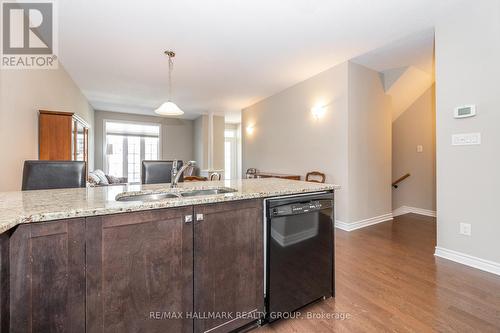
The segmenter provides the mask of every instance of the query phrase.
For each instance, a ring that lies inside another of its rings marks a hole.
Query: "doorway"
[[[236,124],[226,123],[224,135],[225,139],[224,144],[224,153],[225,165],[224,176],[226,180],[235,179],[241,178],[241,153],[240,124]]]

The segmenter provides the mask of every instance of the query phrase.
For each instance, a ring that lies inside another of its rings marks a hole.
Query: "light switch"
[[[423,151],[423,145],[417,145],[416,149],[417,153],[422,153]]]
[[[479,133],[466,133],[462,134],[456,134],[452,135],[452,145],[480,145],[481,143],[481,134]]]

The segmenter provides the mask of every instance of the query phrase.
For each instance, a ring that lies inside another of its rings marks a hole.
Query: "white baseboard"
[[[429,210],[425,209],[407,206],[402,206],[392,211],[394,212],[393,213],[393,217],[406,214],[411,213],[433,217],[436,217],[436,211]]]
[[[472,256],[467,254],[452,250],[436,246],[435,251],[435,256],[450,260],[461,264],[482,270],[493,274],[500,275],[500,263],[495,262],[487,260]]]
[[[382,215],[371,218],[366,219],[351,223],[348,223],[337,220],[335,222],[335,227],[345,231],[351,231],[355,230],[376,224],[392,220],[394,218],[393,217],[392,213]]]

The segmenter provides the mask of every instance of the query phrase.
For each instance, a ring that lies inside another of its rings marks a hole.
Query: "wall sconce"
[[[315,119],[319,119],[323,117],[326,112],[326,107],[324,106],[316,106],[312,108],[311,107],[311,112]]]
[[[248,125],[246,128],[246,130],[247,134],[252,135],[254,131],[254,125]]]

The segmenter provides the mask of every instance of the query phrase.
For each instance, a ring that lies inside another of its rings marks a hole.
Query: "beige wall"
[[[499,205],[500,171],[500,90],[498,82],[500,75],[500,2],[495,0],[483,0],[464,3],[457,11],[448,13],[446,17],[436,25],[436,48],[437,160],[437,246],[500,263],[500,221],[498,209]],[[468,146],[451,146],[451,134],[481,132],[482,138],[482,145]],[[477,117],[454,120],[452,113],[454,108],[466,104],[477,104]],[[459,234],[459,222],[471,223],[471,237]]]
[[[23,160],[38,159],[38,110],[42,109],[58,111],[74,112],[87,121],[91,126],[89,133],[89,167],[93,168],[94,158],[93,144],[94,134],[94,111],[64,68],[60,65],[58,70],[0,70],[0,175],[0,191],[20,190],[22,179]]]
[[[435,89],[434,84],[392,123],[392,148],[393,152],[392,165],[392,180],[396,179],[409,172],[411,176],[402,182],[397,189],[393,189],[392,204],[393,209],[406,206],[435,211],[436,207],[435,146]],[[417,153],[417,145],[423,145],[423,152]]]
[[[308,172],[314,170],[320,171],[326,174],[327,182],[334,183],[342,186],[342,190],[337,193],[337,218],[345,222],[347,218],[347,120],[347,89],[348,63],[343,63],[244,109],[242,113],[242,158],[243,170],[253,167],[263,171],[296,174],[303,176]],[[325,115],[320,119],[315,119],[309,110],[316,105],[327,105]],[[248,126],[253,126],[254,132],[250,135],[247,130]]]
[[[327,182],[341,185],[343,189],[337,192],[337,220],[349,223],[386,214],[391,212],[391,195],[390,191],[391,163],[390,99],[385,95],[379,73],[362,66],[346,62],[328,70],[244,109],[242,115],[243,140],[242,144],[243,170],[254,167],[264,171],[298,174],[304,177],[308,171],[316,170],[326,173]],[[311,108],[316,105],[325,105],[326,112],[321,119],[315,119],[311,113]],[[254,126],[254,131],[251,135],[245,129],[250,126]]]
[[[392,213],[391,196],[391,158],[392,154],[391,143],[391,125],[392,113],[390,96],[385,94],[382,76],[377,72],[361,65],[349,62],[348,105],[348,126],[349,130],[348,145],[349,162],[348,167],[349,203],[349,223]]]
[[[192,160],[194,156],[193,127],[193,121],[181,119],[139,115],[133,114],[112,112],[100,111],[95,111],[95,169],[103,169],[103,140],[104,120],[113,120],[152,123],[161,124],[161,158],[167,160],[174,159],[178,159],[186,161]]]

